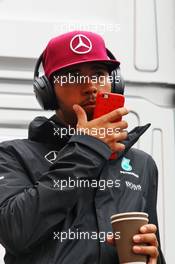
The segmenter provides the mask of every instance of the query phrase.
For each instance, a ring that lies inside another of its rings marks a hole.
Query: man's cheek
[[[105,86],[102,87],[100,91],[103,92],[111,92],[111,85],[107,83],[106,82]]]

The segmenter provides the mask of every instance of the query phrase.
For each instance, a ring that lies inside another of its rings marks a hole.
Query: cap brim
[[[51,73],[50,72],[48,77],[50,78],[54,73],[55,72],[60,71],[58,70],[63,70],[71,66],[78,65],[84,63],[96,62],[103,63],[107,65],[111,71],[117,68],[118,66],[119,68],[120,62],[116,60],[100,60],[96,59],[98,60],[85,60],[71,63],[67,64],[65,64],[65,65],[58,68],[53,69]]]

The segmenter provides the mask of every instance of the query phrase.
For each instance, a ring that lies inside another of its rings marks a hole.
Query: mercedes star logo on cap
[[[84,54],[90,52],[92,48],[92,44],[90,40],[85,35],[81,34],[79,34],[75,35],[71,40],[70,43],[70,47],[73,52],[79,54]],[[78,43],[77,45],[77,41],[78,39]],[[82,49],[81,47],[83,47],[83,51]]]

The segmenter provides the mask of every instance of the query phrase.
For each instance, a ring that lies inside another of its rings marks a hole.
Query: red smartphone
[[[97,94],[96,102],[96,106],[94,110],[94,114],[93,117],[94,119],[106,114],[114,110],[124,106],[125,98],[123,95],[114,93],[113,93],[102,92]],[[121,120],[117,120],[115,121],[119,121]]]
[[[93,117],[94,119],[106,114],[114,110],[124,106],[125,98],[123,95],[114,93],[113,93],[102,92],[97,94],[96,103],[96,108],[95,106]],[[117,154],[113,152],[110,158],[112,160],[117,158]],[[114,121],[116,122],[121,120],[122,119],[118,119]]]

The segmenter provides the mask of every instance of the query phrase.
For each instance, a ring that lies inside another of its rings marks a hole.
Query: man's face
[[[54,76],[54,86],[55,92],[59,105],[58,113],[62,112],[61,117],[66,115],[66,119],[75,117],[74,109],[72,108],[74,104],[78,104],[83,107],[87,114],[88,120],[92,120],[93,113],[95,106],[97,92],[102,91],[107,92],[111,92],[111,84],[109,79],[109,75],[107,66],[103,64],[94,62],[92,63],[84,63],[72,66],[58,72],[60,73]]]

